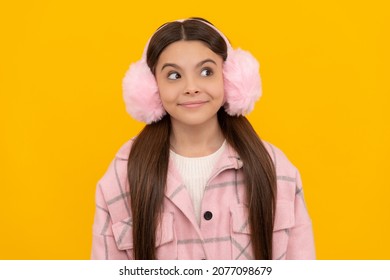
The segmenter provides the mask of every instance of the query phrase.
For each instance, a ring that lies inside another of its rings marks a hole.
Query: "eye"
[[[207,69],[203,69],[201,72],[201,76],[208,77],[206,76],[211,76],[213,73],[211,69],[205,68]]]
[[[168,79],[172,80],[176,80],[182,77],[180,75],[178,72],[170,72],[168,75]]]

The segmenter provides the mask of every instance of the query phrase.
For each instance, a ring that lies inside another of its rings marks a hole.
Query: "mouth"
[[[179,103],[178,105],[186,108],[196,108],[201,106],[207,103],[209,101],[204,101],[198,100],[200,101],[191,101]]]

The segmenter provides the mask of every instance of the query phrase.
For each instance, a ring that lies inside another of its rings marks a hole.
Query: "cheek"
[[[176,97],[177,93],[176,95],[177,88],[176,90],[175,87],[170,84],[168,84],[163,82],[157,83],[158,86],[160,97],[163,103],[163,105],[171,103],[175,101]]]
[[[218,79],[209,85],[209,92],[212,93],[213,98],[217,100],[224,100],[224,88],[223,79]]]

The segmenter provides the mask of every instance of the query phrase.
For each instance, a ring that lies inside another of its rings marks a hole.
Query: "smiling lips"
[[[187,108],[197,108],[208,102],[209,101],[204,101],[198,100],[200,101],[191,101],[180,103],[177,105]]]

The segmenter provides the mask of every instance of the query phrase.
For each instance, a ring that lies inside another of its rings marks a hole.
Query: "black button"
[[[211,220],[213,215],[212,216],[212,212],[208,211],[207,210],[204,214],[204,219],[207,220]]]

